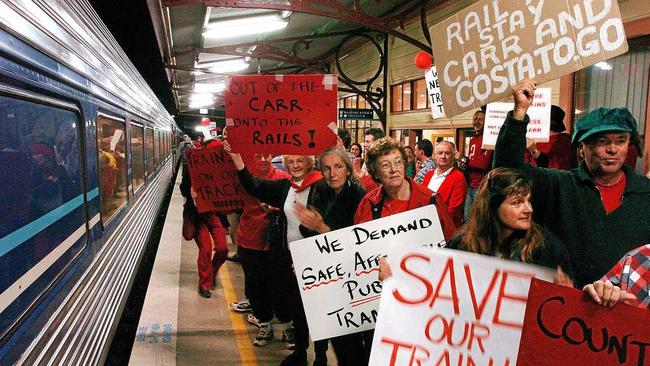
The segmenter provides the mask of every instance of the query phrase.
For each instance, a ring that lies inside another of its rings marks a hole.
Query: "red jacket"
[[[378,205],[385,194],[385,190],[380,186],[369,192],[364,196],[357,208],[354,219],[354,224],[366,222],[373,220],[372,211],[372,205]],[[429,205],[433,192],[417,183],[410,178],[406,178],[410,185],[411,195],[408,202],[407,211]],[[448,241],[453,237],[457,229],[448,212],[446,206],[442,200],[436,200],[436,208],[440,221],[445,240]],[[381,217],[389,216],[399,212],[389,212],[382,208]]]
[[[245,195],[245,202],[243,210],[237,230],[238,245],[248,249],[255,250],[266,251],[270,249],[267,237],[267,229],[270,222],[269,215],[262,207],[257,199],[249,195]],[[289,174],[276,168],[271,166],[268,174],[262,178],[269,180],[276,180],[286,178],[290,178]]]
[[[451,217],[457,228],[463,225],[465,199],[467,194],[467,184],[464,176],[457,168],[452,168],[451,172],[446,177],[436,193],[437,193],[437,200],[444,202]],[[422,184],[424,187],[428,187],[429,183],[435,172],[435,170],[426,174]]]

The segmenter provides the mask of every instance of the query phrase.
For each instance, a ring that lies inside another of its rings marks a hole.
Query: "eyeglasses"
[[[402,159],[397,159],[392,162],[392,163],[387,161],[381,164],[380,164],[379,168],[383,171],[386,172],[391,171],[392,168],[396,169],[394,170],[400,169],[404,167],[404,163]]]

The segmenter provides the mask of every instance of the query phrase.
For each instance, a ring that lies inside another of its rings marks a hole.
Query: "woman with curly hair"
[[[493,170],[484,178],[479,187],[469,220],[462,231],[448,243],[447,247],[521,262],[534,264],[557,269],[555,283],[573,287],[572,270],[567,249],[561,241],[551,233],[537,224],[532,220],[531,185],[524,175],[514,169],[498,168]]]

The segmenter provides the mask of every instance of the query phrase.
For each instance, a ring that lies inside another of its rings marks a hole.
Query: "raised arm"
[[[287,196],[283,194],[285,187],[289,184],[287,179],[273,180],[267,180],[254,177],[246,168],[240,153],[233,153],[230,146],[227,141],[224,141],[224,150],[229,153],[237,170],[238,176],[244,190],[250,195],[256,198],[262,202],[272,206],[281,208],[284,204],[283,199]]]
[[[493,166],[498,167],[521,168],[524,164],[524,155],[526,148],[526,132],[529,119],[526,113],[533,100],[534,92],[536,88],[536,84],[533,80],[525,79],[513,87],[513,97],[515,101],[515,105],[513,111],[509,112],[507,117],[500,131],[495,148]]]

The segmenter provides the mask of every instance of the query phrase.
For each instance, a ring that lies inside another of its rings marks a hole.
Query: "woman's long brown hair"
[[[542,247],[544,239],[541,227],[532,221],[530,229],[525,231],[521,230],[515,231],[508,242],[508,248],[501,247],[503,243],[499,243],[499,234],[504,228],[498,214],[498,208],[508,196],[514,195],[524,197],[531,193],[531,185],[524,175],[514,170],[505,168],[496,168],[489,172],[479,186],[469,220],[460,236],[460,247],[471,252],[487,255],[494,255],[500,253],[507,257],[512,259],[518,250],[522,262],[530,263],[536,250]]]

